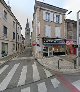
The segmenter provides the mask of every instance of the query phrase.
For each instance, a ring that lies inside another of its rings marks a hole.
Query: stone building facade
[[[25,31],[25,45],[26,47],[30,46],[30,31],[28,19],[27,20]]]
[[[65,27],[66,31],[66,38],[69,39],[76,40],[77,42],[77,21],[72,20],[70,19],[66,19],[65,21],[66,29]]]
[[[64,29],[65,20],[64,22],[65,17],[65,13],[68,11],[65,9],[61,8],[51,5],[49,5],[49,4],[38,1],[35,1],[34,12],[33,17],[32,28],[33,26],[32,40],[33,52],[36,57],[42,57],[44,53],[44,51],[47,55],[48,56],[53,55],[53,51],[57,52],[59,49],[59,51],[65,49],[65,45],[63,40],[65,37],[65,29],[64,31],[65,27]],[[61,44],[60,46],[60,42],[61,40]],[[45,50],[43,49],[48,48]],[[56,45],[55,43],[56,41]]]
[[[10,55],[17,52],[18,51],[20,51],[21,45],[21,32],[22,28],[20,24],[12,12],[10,6],[7,5],[4,0],[0,0],[0,58],[6,56]]]

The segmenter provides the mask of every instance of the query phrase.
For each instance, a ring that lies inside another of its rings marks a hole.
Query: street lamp
[[[77,56],[79,56],[79,15],[80,9],[77,13],[77,46],[78,44],[77,52]],[[79,66],[79,58],[77,58],[77,66]]]
[[[69,11],[67,15],[73,12],[71,11]]]
[[[65,33],[65,38],[67,38],[67,28],[66,30],[67,25],[65,21],[65,27],[64,25]],[[69,11],[66,15],[66,16],[72,13],[72,11]],[[65,17],[65,19],[66,19],[66,18]]]

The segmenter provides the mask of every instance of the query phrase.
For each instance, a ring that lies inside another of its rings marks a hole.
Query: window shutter
[[[45,36],[51,37],[51,27],[47,25],[45,27]]]
[[[51,28],[52,27],[48,26],[48,37],[51,37]]]
[[[60,23],[62,23],[62,15],[60,15]]]
[[[56,14],[54,14],[54,21],[56,24]]]
[[[45,36],[48,36],[48,28],[46,24],[45,29]]]
[[[43,11],[43,20],[46,20],[46,13],[47,12]]]
[[[50,21],[53,22],[53,13],[50,13]]]
[[[55,30],[55,37],[60,37],[61,39],[61,34],[60,29],[61,31],[60,27],[56,27]]]

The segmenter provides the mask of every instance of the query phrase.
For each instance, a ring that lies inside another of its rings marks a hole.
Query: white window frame
[[[60,23],[60,15],[57,14],[56,17],[56,23]]]
[[[44,13],[46,14],[46,21],[48,21],[49,23],[50,19],[50,13],[48,12]]]

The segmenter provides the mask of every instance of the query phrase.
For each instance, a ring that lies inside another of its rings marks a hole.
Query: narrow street
[[[72,88],[73,85],[75,85],[74,89],[78,91],[74,91],[69,88],[68,89],[67,83],[62,82],[63,79],[62,79],[58,76],[52,71],[47,69],[38,63],[32,56],[31,48],[29,48],[25,50],[23,54],[22,54],[16,58],[15,58],[11,61],[6,63],[3,67],[0,68],[0,92],[80,92],[80,73],[76,74],[76,76],[68,75],[63,75],[65,79],[66,78],[70,83]],[[77,80],[77,84],[76,82]]]

